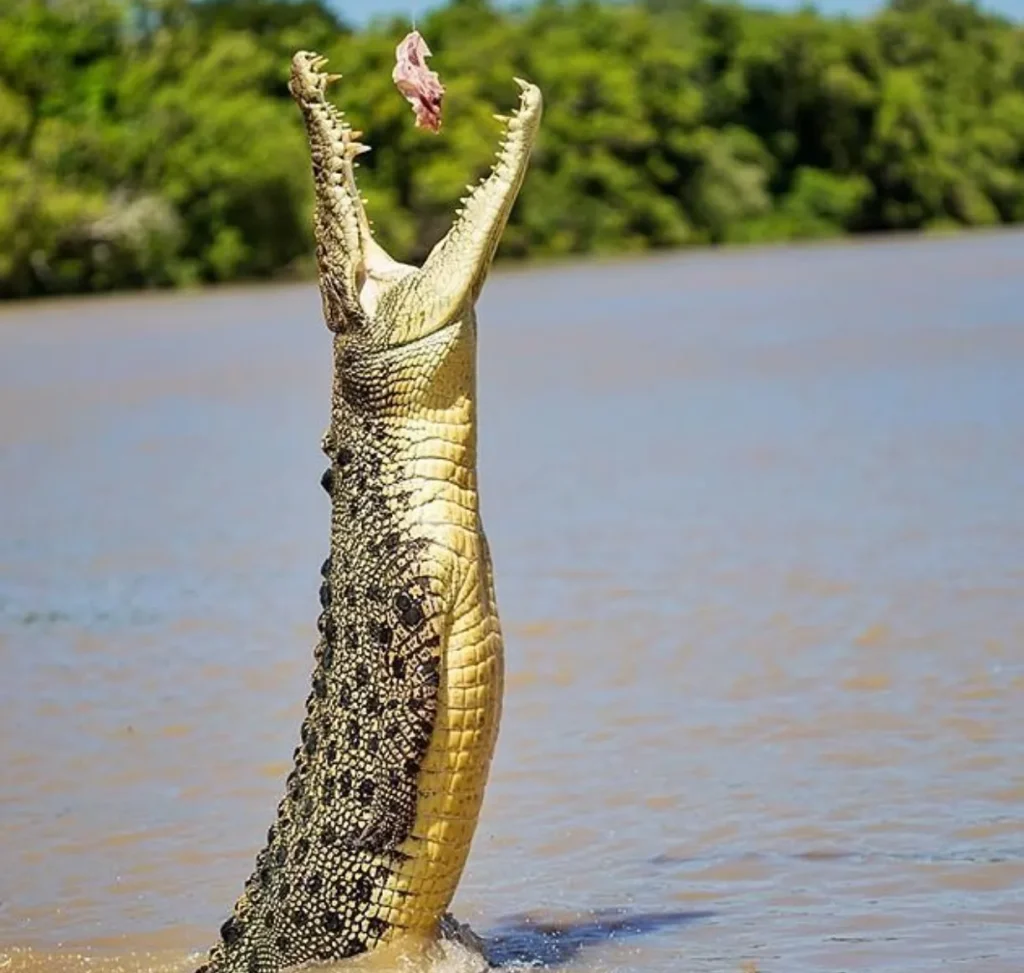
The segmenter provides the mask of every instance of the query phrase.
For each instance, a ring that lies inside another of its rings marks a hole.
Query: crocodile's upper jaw
[[[519,107],[504,122],[505,130],[495,162],[487,176],[468,192],[449,232],[433,249],[420,269],[393,260],[373,237],[355,178],[355,157],[369,149],[326,97],[327,84],[341,76],[323,73],[326,58],[300,51],[293,59],[289,87],[304,116],[311,150],[316,198],[315,235],[326,322],[332,331],[345,332],[376,325],[385,345],[405,343],[426,336],[467,313],[478,296],[525,175],[541,118],[542,100],[539,88],[516,78],[521,90]]]

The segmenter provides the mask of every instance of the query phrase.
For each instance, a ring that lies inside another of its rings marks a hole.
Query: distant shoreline
[[[954,230],[930,231],[889,231],[880,233],[850,234],[814,240],[791,240],[694,246],[613,254],[550,256],[504,260],[495,264],[490,277],[506,278],[530,274],[578,270],[600,265],[615,266],[677,262],[686,257],[700,259],[748,256],[762,252],[766,255],[798,251],[815,252],[826,249],[835,250],[926,243],[958,242],[1019,235],[1024,243],[1024,224],[992,227],[966,227]],[[66,306],[69,302],[82,304],[186,300],[198,297],[225,297],[258,290],[313,289],[317,284],[315,273],[303,276],[253,279],[179,287],[124,289],[102,292],[40,296],[0,301],[0,328],[5,318],[27,309]]]

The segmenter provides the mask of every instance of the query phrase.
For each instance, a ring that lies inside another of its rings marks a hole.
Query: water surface
[[[948,239],[709,254],[497,274],[481,300],[481,482],[506,637],[509,674],[504,722],[487,803],[455,909],[509,958],[575,971],[843,971],[1020,973],[1024,948],[1024,234]],[[318,441],[327,419],[331,348],[310,286],[51,303],[0,310],[0,946],[185,952],[206,947],[239,891],[276,806],[306,697],[328,516]]]

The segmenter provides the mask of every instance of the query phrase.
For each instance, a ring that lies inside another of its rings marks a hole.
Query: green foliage
[[[0,18],[0,297],[187,284],[308,272],[311,264],[309,163],[299,116],[285,89],[291,52],[299,48],[322,50],[346,78],[332,91],[375,151],[362,158],[361,181],[379,237],[402,259],[420,259],[446,229],[456,201],[492,160],[499,126],[490,116],[515,104],[515,73],[541,84],[547,105],[541,144],[500,252],[507,257],[622,251],[706,243],[811,238],[854,232],[1024,222],[1024,29],[960,0],[898,0],[868,20],[826,18],[810,10],[777,14],[714,0],[649,0],[645,3],[541,0],[519,11],[498,10],[485,0],[452,0],[420,24],[448,90],[444,131],[436,138],[414,128],[410,110],[390,81],[395,45],[409,26],[397,19],[352,33],[321,0],[5,0]]]

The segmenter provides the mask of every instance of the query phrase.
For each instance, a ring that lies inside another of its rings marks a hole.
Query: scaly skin
[[[273,973],[309,961],[333,961],[368,952],[367,961],[408,954],[442,934],[471,944],[473,937],[446,913],[465,864],[480,810],[500,716],[503,660],[489,555],[478,508],[476,465],[475,305],[527,167],[541,115],[541,92],[526,82],[493,170],[469,195],[449,232],[419,269],[393,261],[373,239],[354,180],[353,160],[365,147],[325,96],[324,59],[301,52],[293,60],[290,89],[303,114],[311,149],[316,199],[315,228],[320,284],[327,327],[333,332],[335,368],[330,424],[321,444],[331,463],[322,481],[332,500],[330,553],[322,568],[320,631],[307,710],[285,794],[253,873],[201,971],[212,973]],[[103,960],[16,952],[0,959],[0,970],[127,973],[181,970],[179,963],[143,956]]]
[[[321,482],[332,500],[330,555],[323,564],[315,671],[293,769],[264,849],[203,970],[209,973],[272,973],[305,962],[343,959],[389,944],[435,940],[465,864],[480,810],[501,712],[502,647],[488,550],[479,515],[476,467],[476,302],[527,168],[542,109],[539,89],[522,81],[520,106],[507,122],[506,138],[488,177],[469,194],[452,228],[419,269],[396,262],[373,240],[354,177],[354,157],[366,148],[325,96],[324,59],[302,51],[293,59],[290,89],[304,116],[313,162],[317,256],[325,320],[334,337],[335,374],[330,424],[321,444],[331,463]]]

